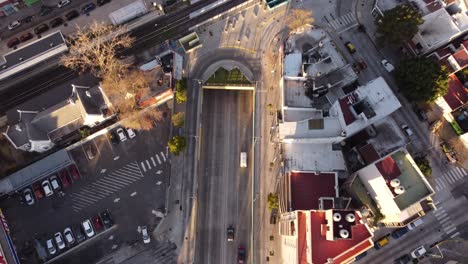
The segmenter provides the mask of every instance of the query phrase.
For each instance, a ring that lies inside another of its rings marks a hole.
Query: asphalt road
[[[201,1],[185,9],[173,14],[158,18],[134,30],[129,34],[137,39],[133,46],[127,50],[121,51],[120,55],[128,55],[138,53],[162,43],[167,40],[181,36],[188,33],[188,29],[196,24],[211,18],[216,15],[237,5],[243,3],[243,0],[233,0],[226,3],[193,19],[189,19],[188,15],[192,12],[199,9],[216,0],[209,0],[207,1]],[[33,68],[48,67],[46,71],[30,76],[25,80],[11,84],[14,80],[10,79],[0,82],[1,91],[0,95],[0,113],[2,113],[54,86],[62,82],[70,80],[78,76],[78,73],[61,66],[50,66],[58,63],[58,60],[52,60]],[[24,75],[28,73],[21,73]]]
[[[166,193],[166,185],[169,180],[170,163],[166,154],[169,120],[148,131],[140,131],[135,138],[113,145],[105,134],[68,151],[76,163],[81,175],[81,180],[75,182],[69,187],[63,189],[64,196],[55,195],[43,198],[31,206],[21,204],[19,194],[0,203],[8,222],[13,239],[23,263],[39,263],[33,254],[32,241],[37,238],[42,245],[57,232],[62,232],[66,227],[79,225],[84,219],[93,217],[104,210],[109,208],[116,224],[115,228],[98,237],[92,238],[78,247],[73,248],[54,263],[94,263],[104,256],[123,246],[129,245],[142,246],[141,235],[138,231],[138,226],[147,225],[150,233],[161,220],[155,216],[154,211],[164,212]],[[95,157],[91,159],[85,154],[85,150],[90,145],[97,150]],[[155,247],[158,242],[154,241],[146,247]]]
[[[252,91],[204,90],[203,95],[202,128],[201,141],[201,156],[199,168],[198,211],[196,252],[195,263],[234,263],[237,259],[237,247],[242,246],[249,249],[251,226],[251,192],[252,176],[251,172],[252,160],[252,130],[253,108]],[[247,152],[248,158],[248,168],[240,168],[240,152]],[[232,243],[227,241],[227,228],[231,224],[235,229],[235,239]],[[248,257],[250,252],[246,252]]]

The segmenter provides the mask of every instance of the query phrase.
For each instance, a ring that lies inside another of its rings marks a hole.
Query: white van
[[[407,225],[409,226],[407,226],[409,230],[413,230],[414,229],[418,226],[422,224],[423,224],[423,222],[422,218],[420,218],[415,221],[409,224]]]
[[[240,157],[240,167],[247,167],[247,153],[245,152],[241,152]]]

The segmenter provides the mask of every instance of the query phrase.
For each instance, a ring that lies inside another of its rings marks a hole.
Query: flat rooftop
[[[57,30],[57,32],[45,36],[18,49],[8,53],[1,57],[0,58],[0,79],[5,78],[19,71],[19,70],[15,71],[14,69],[21,68],[23,70],[51,57],[62,53],[68,49],[66,42],[61,32]]]
[[[342,152],[332,144],[308,143],[296,143],[294,144],[283,144],[283,148],[285,160],[285,165],[288,171],[345,171],[346,168]]]
[[[338,189],[338,183],[337,174],[332,172],[328,173],[322,172],[323,173],[307,172],[290,172],[291,194],[291,204],[292,210],[304,210],[319,209],[319,199],[323,197],[335,198],[339,196]]]

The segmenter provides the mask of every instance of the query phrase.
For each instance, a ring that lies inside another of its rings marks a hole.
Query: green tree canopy
[[[279,205],[278,196],[276,193],[269,193],[267,199],[269,209],[277,209]]]
[[[186,141],[185,137],[179,136],[174,136],[168,143],[169,151],[175,155],[177,156],[178,155],[185,149],[186,145]]]
[[[439,97],[445,95],[448,91],[448,75],[444,68],[432,59],[424,57],[414,58],[403,60],[397,68],[395,72],[395,78],[399,87],[405,96],[410,100],[417,101],[432,102]]]
[[[180,112],[175,114],[172,116],[172,122],[175,127],[182,127],[184,126],[185,118],[185,114],[184,112]]]
[[[381,43],[388,42],[396,45],[400,45],[412,39],[419,29],[418,26],[424,22],[420,13],[412,7],[408,5],[404,4],[403,5],[399,5],[392,9],[384,11],[384,16],[376,21],[377,27],[377,32],[379,35],[378,41]]]
[[[415,160],[416,163],[423,174],[427,177],[431,176],[432,172],[432,168],[431,168],[429,160],[425,157],[416,157]]]
[[[187,84],[187,80],[186,78],[182,78],[181,80],[176,81],[176,99],[177,103],[182,103],[187,101],[187,88],[188,88]]]

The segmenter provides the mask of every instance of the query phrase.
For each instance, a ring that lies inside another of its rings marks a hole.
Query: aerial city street
[[[226,264],[230,263],[281,264],[347,264],[468,263],[468,51],[468,4],[462,0],[0,0],[0,264],[38,264],[43,263],[78,264]]]

